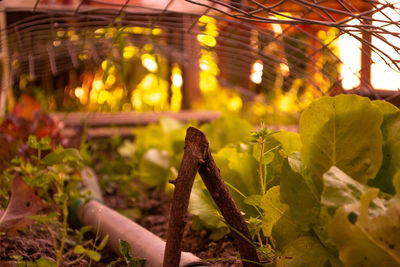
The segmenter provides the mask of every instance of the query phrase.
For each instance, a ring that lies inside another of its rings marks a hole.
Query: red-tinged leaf
[[[32,187],[25,182],[20,176],[16,175],[13,180],[11,191],[11,198],[7,208],[3,213],[0,219],[0,231],[11,233],[15,233],[15,231],[23,227],[33,224],[34,221],[32,219],[28,219],[27,216],[34,215],[44,207],[44,203],[42,199],[36,195]]]
[[[40,103],[30,96],[25,94],[20,97],[20,98],[18,102],[13,108],[12,113],[19,117],[25,118],[31,121],[33,120],[33,115],[34,117],[35,112],[42,110],[41,109]]]

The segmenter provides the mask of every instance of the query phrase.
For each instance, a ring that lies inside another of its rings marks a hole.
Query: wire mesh
[[[129,44],[139,47],[151,44],[154,53],[187,68],[201,68],[200,55],[204,50],[216,56],[219,70],[218,79],[221,84],[228,85],[248,97],[253,97],[261,91],[267,91],[279,87],[286,91],[296,86],[295,81],[301,79],[303,83],[297,86],[299,91],[311,87],[320,94],[332,94],[343,91],[342,84],[342,77],[339,70],[343,63],[334,47],[339,37],[348,34],[362,43],[361,49],[362,59],[360,72],[356,74],[361,81],[356,91],[382,98],[371,85],[370,69],[377,60],[376,55],[395,71],[400,71],[400,36],[398,32],[400,22],[393,19],[388,15],[388,10],[399,15],[399,8],[397,4],[385,2],[350,0],[326,0],[320,1],[292,0],[254,1],[222,0],[194,1],[190,0],[146,1],[123,0],[119,1],[65,1],[69,5],[51,4],[37,0],[21,7],[10,5],[6,10],[10,13],[25,12],[26,17],[8,24],[6,29],[7,33],[12,82],[16,83],[21,75],[27,75],[32,79],[51,73],[56,75],[74,68],[80,68],[90,61],[98,64],[111,56],[117,61],[124,61],[122,46]],[[193,49],[194,43],[187,40],[198,40],[200,35],[204,34],[205,23],[200,20],[205,15],[214,19],[218,32],[215,37],[216,44]],[[262,67],[261,81],[253,86],[253,90],[247,89],[256,62]],[[331,30],[331,37],[322,39],[317,32]],[[390,52],[373,43],[373,39],[380,40]],[[276,30],[276,25],[280,25],[280,30]],[[146,29],[141,31],[134,30],[139,28]]]

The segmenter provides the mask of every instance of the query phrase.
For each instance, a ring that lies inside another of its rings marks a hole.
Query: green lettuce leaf
[[[384,112],[384,119],[381,127],[383,138],[383,145],[382,149],[383,155],[383,159],[381,167],[375,179],[370,181],[369,180],[369,184],[379,188],[385,192],[394,194],[395,190],[393,184],[393,179],[396,172],[400,170],[400,111],[395,112],[391,111],[390,113],[386,114]]]
[[[295,222],[305,230],[308,230],[310,225],[319,222],[320,206],[320,196],[312,179],[311,172],[302,163],[297,152],[290,157],[284,161],[282,168],[282,174],[280,187],[281,193],[281,201],[289,205],[291,216]]]
[[[373,100],[372,103],[378,107],[382,112],[384,115],[384,116],[392,114],[398,112],[399,110],[397,107],[390,103],[386,101],[382,100]]]
[[[329,225],[328,232],[329,236],[336,244],[339,253],[339,257],[346,266],[400,266],[400,225],[399,221],[400,213],[400,201],[394,198],[387,207],[383,206],[377,207],[372,203],[377,200],[379,189],[375,188],[371,188],[361,196],[360,202],[344,205],[337,210],[331,224]],[[371,206],[376,210],[371,213]]]
[[[333,258],[328,252],[316,238],[312,236],[302,236],[294,241],[289,243],[282,251],[282,255],[278,258],[276,266],[279,267],[307,267],[311,266],[316,267],[335,266],[337,264],[332,264]]]
[[[206,227],[212,231],[210,238],[213,240],[217,240],[221,238],[225,235],[230,231],[227,225],[224,223],[223,218],[210,194],[206,188],[198,174],[194,182],[190,198],[189,207],[188,209],[190,213],[197,217],[200,221],[197,220],[196,223],[201,225],[198,228]]]
[[[256,216],[257,214],[253,207],[245,203],[245,197],[253,195],[261,194],[258,172],[258,164],[255,158],[247,151],[240,152],[236,147],[225,147],[217,153],[213,155],[216,164],[220,170],[221,177],[229,184],[228,188],[240,210],[248,214]]]
[[[253,129],[252,125],[246,121],[236,116],[223,116],[207,124],[206,124],[201,127],[201,131],[206,135],[210,143],[210,149],[213,151],[217,151],[219,150],[228,144],[234,144],[245,141],[250,137],[250,133]]]
[[[290,215],[289,209],[285,211],[285,212],[279,220],[273,225],[271,234],[275,245],[275,248],[280,251],[290,243],[297,239],[301,236],[305,234],[305,233],[293,220]]]
[[[150,186],[161,186],[165,184],[170,170],[171,162],[171,157],[168,151],[155,149],[154,148],[148,150],[144,155],[139,165],[139,173],[140,173],[139,177],[141,181]]]
[[[326,206],[335,209],[342,206],[351,204],[358,203],[362,195],[372,188],[362,184],[353,179],[341,170],[334,166],[333,165],[323,176],[324,190],[323,190],[321,199],[321,203]],[[379,193],[379,198],[377,198],[371,202],[370,212],[372,212],[376,215],[387,205],[387,201],[391,196],[383,193]]]
[[[300,135],[303,145],[301,152],[301,157],[305,164],[311,168],[316,181],[318,190],[322,192],[322,175],[332,166],[336,166],[348,174],[354,179],[366,184],[367,180],[375,177],[380,167],[382,159],[382,136],[380,128],[383,119],[383,115],[377,105],[372,104],[369,99],[355,95],[339,95],[334,97],[323,97],[306,108],[301,116],[299,125],[300,131]]]
[[[272,229],[276,222],[283,216],[285,212],[288,208],[288,205],[281,203],[280,198],[280,186],[275,186],[270,188],[262,198],[260,204],[264,212],[262,219],[262,226],[263,232],[266,237],[270,237],[271,235]]]
[[[301,141],[300,136],[298,133],[282,130],[280,131],[275,133],[271,136],[275,139],[281,144],[282,150],[284,152],[284,156],[288,157],[289,156],[296,152],[300,152],[302,145]]]

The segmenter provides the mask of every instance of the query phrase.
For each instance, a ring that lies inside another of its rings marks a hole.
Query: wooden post
[[[372,87],[371,82],[371,75],[372,55],[372,51],[371,47],[372,37],[370,33],[368,31],[371,29],[366,27],[364,32],[363,30],[362,37],[363,41],[361,47],[361,58],[360,81],[360,94],[363,95],[371,95],[371,91],[370,91]],[[368,18],[362,22],[366,25],[372,25],[372,18]]]
[[[14,101],[11,89],[10,80],[10,73],[9,54],[8,50],[7,31],[6,11],[5,9],[4,2],[0,2],[0,21],[1,43],[1,55],[3,66],[2,80],[0,96],[0,116],[2,116],[6,113],[7,109],[7,99],[9,108],[14,105]]]
[[[175,189],[171,207],[171,211],[167,235],[167,239],[164,256],[163,267],[178,267],[180,262],[181,244],[184,228],[186,224],[186,219],[191,191],[195,177],[202,163],[208,148],[205,135],[199,131],[193,128],[188,128],[185,142],[184,155],[177,179],[174,181],[175,185]]]
[[[186,62],[183,66],[182,75],[183,79],[182,92],[182,109],[188,109],[192,108],[194,103],[201,100],[201,93],[199,84],[200,80],[199,64],[200,52],[200,46],[197,40],[196,34],[189,32],[183,32],[183,49],[186,60]],[[199,26],[195,25],[193,26],[193,21],[197,21],[196,17],[188,15],[183,15],[182,21],[184,30],[194,26],[192,28],[190,31],[196,32],[195,28]]]

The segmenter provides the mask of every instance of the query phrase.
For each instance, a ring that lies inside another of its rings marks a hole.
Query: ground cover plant
[[[60,144],[62,140],[59,134],[59,125],[46,114],[34,100],[28,97],[22,97],[22,103],[15,106],[13,113],[7,114],[0,126],[1,130],[0,139],[3,147],[0,154],[2,159],[0,185],[0,225],[2,253],[0,259],[1,265],[34,266],[90,265],[100,260],[101,256],[99,252],[104,248],[108,240],[107,236],[100,240],[98,236],[88,239],[84,239],[84,234],[92,228],[88,226],[73,229],[69,226],[71,215],[69,207],[75,200],[89,198],[78,189],[82,179],[80,173],[84,165],[84,161],[77,149],[65,148]],[[41,238],[36,244],[29,242],[30,230],[36,233],[30,238]],[[21,250],[15,250],[13,241],[20,245],[23,252],[26,247],[26,252],[21,255]],[[35,248],[45,248],[45,252],[35,251]]]
[[[220,173],[245,219],[262,264],[278,266],[381,266],[398,266],[400,262],[400,219],[400,166],[399,143],[400,111],[388,102],[370,100],[356,95],[340,95],[335,97],[324,97],[312,103],[300,116],[299,132],[279,131],[270,131],[263,125],[256,130],[249,123],[234,116],[224,116],[208,124],[198,126],[194,122],[187,125],[165,118],[158,123],[135,131],[135,138],[131,141],[116,139],[110,144],[118,153],[115,157],[120,172],[115,175],[111,161],[106,168],[99,159],[92,161],[94,168],[106,174],[100,182],[106,184],[131,185],[125,194],[133,198],[137,194],[150,192],[142,189],[144,185],[153,191],[170,195],[174,187],[169,181],[174,180],[180,167],[184,149],[186,128],[190,125],[198,127],[208,137],[212,154]],[[191,195],[189,210],[192,218],[191,227],[200,232],[206,229],[212,233],[207,236],[210,244],[225,238],[232,229],[224,220],[201,180],[196,178]],[[52,146],[44,140],[31,138],[30,147],[34,152],[33,162],[50,157],[69,158],[62,164],[84,162],[77,150],[52,149],[58,156],[41,155],[39,147]],[[96,244],[87,248],[97,252]],[[64,202],[60,201],[58,207],[61,212]],[[11,185],[11,178],[1,179]],[[17,168],[26,162],[16,161]],[[29,177],[22,175],[23,179],[29,183]],[[85,159],[85,149],[81,148],[81,153]],[[66,173],[57,169],[54,174]],[[52,161],[52,165],[60,163]],[[140,212],[133,216],[141,216]]]

